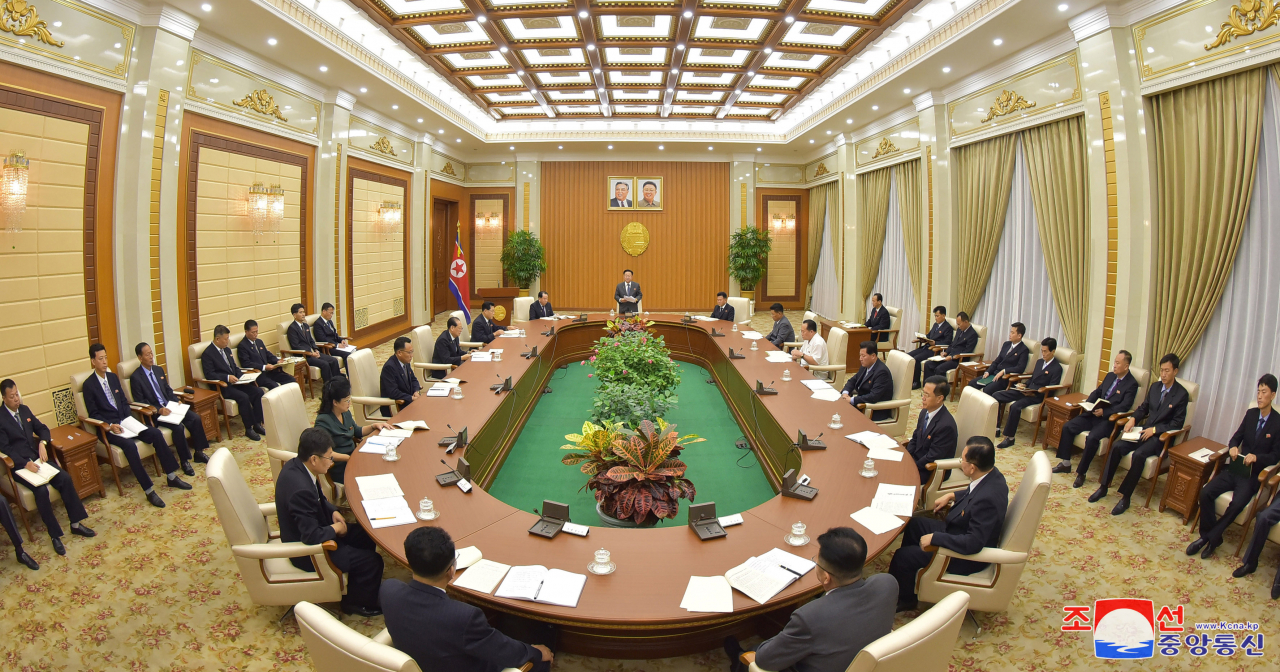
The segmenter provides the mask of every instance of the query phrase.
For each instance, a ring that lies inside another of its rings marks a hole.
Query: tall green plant
[[[753,291],[766,270],[768,258],[772,243],[768,230],[752,227],[740,228],[732,234],[729,249],[728,263],[730,276],[737,280],[744,291]]]
[[[510,234],[504,247],[500,259],[505,273],[519,288],[528,289],[533,281],[539,277],[547,268],[544,247],[533,232],[517,230]]]
[[[588,360],[595,370],[595,375],[602,387],[611,384],[626,384],[648,389],[655,394],[671,393],[680,383],[679,364],[672,359],[663,338],[646,332],[629,332],[620,336],[600,338],[597,342],[594,355]]]

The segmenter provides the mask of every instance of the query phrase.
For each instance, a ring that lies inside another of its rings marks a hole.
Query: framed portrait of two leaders
[[[663,177],[612,176],[608,178],[608,205],[607,210],[648,210],[659,211],[663,209]]]

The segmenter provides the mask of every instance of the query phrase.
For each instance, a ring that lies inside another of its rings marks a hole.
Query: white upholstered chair
[[[828,365],[809,365],[807,369],[816,374],[830,374],[834,387],[840,388],[846,367],[847,339],[847,332],[838,328],[833,328],[829,331],[826,341],[828,356]]]
[[[352,397],[351,411],[356,423],[361,427],[388,420],[382,413],[382,406],[389,406],[394,411],[402,404],[397,400],[380,396],[380,367],[376,366],[371,349],[361,349],[350,354],[348,360]]]
[[[743,297],[729,297],[726,303],[734,308],[735,315],[735,319],[740,326],[749,323],[754,313],[754,301]]]
[[[1133,403],[1129,410],[1124,413],[1110,415],[1113,421],[1129,417],[1132,413],[1144,400],[1149,386],[1150,370],[1131,366],[1128,374],[1133,376],[1137,386]],[[1108,453],[1114,437],[1114,429],[1113,435],[1102,439],[1099,443],[1097,458],[1105,457]],[[1083,449],[1086,445],[1087,433],[1079,433],[1074,440],[1073,446]],[[1105,461],[1102,461],[1099,470],[1105,468]]]
[[[938,460],[922,495],[922,506],[926,509],[931,509],[935,500],[941,495],[967,487],[970,482],[960,469],[960,458],[967,440],[971,437],[981,435],[993,440],[998,404],[991,396],[972,388],[967,388],[962,391],[960,404],[955,414],[957,429],[957,442],[955,455],[948,459]],[[950,471],[945,481],[941,481],[943,473]]]
[[[918,574],[917,587],[920,601],[938,603],[953,592],[966,592],[970,598],[968,609],[991,613],[1005,610],[1014,594],[1034,541],[1035,534],[1042,517],[1050,487],[1051,467],[1047,452],[1039,451],[1033,455],[1008,507],[998,547],[984,548],[974,555],[964,555],[939,547],[930,564]],[[990,563],[986,568],[971,575],[948,574],[947,569],[951,558]]]
[[[878,342],[879,353],[882,359],[886,358],[888,352],[897,349],[897,344],[899,339],[899,335],[902,310],[899,308],[884,305],[891,318],[889,329],[885,330],[872,330],[872,340],[878,340],[878,336],[884,334],[888,336],[887,342]]]
[[[290,315],[286,320],[278,323],[278,346],[281,358],[292,356],[304,357],[306,352],[291,349],[288,337],[288,328],[294,321]],[[313,382],[323,379],[319,367],[310,366],[304,361],[299,363],[295,366],[308,366],[308,383],[305,392],[308,397],[314,397]],[[314,322],[318,315],[307,316],[308,328]]]
[[[1171,462],[1168,452],[1170,448],[1179,444],[1189,436],[1200,390],[1199,384],[1179,378],[1175,380],[1188,391],[1188,400],[1183,427],[1160,434],[1163,445],[1161,452],[1146,459],[1142,467],[1141,479],[1149,482],[1149,491],[1144,506],[1148,508],[1153,495],[1159,476],[1167,471]],[[1133,454],[1131,453],[1120,459],[1119,467],[1127,470],[1135,467],[1132,462]],[[1124,423],[1118,421],[1112,436],[1113,445]]]
[[[523,296],[514,298],[510,323],[514,327],[522,326],[528,322],[529,311],[530,307],[535,300],[532,296]]]
[[[232,436],[230,424],[230,417],[239,417],[238,402],[221,396],[221,389],[226,383],[210,379],[206,379],[203,371],[202,354],[212,343],[203,341],[188,345],[188,355],[191,369],[195,383],[205,389],[216,391],[219,396],[219,400],[214,406],[222,416],[228,437]]]
[[[340,601],[344,591],[344,576],[329,559],[328,553],[336,549],[336,543],[331,541],[318,545],[308,545],[301,542],[281,543],[278,533],[272,533],[266,519],[276,515],[276,503],[259,504],[254,498],[232,453],[227,448],[220,448],[211,457],[206,469],[207,484],[221,524],[238,567],[240,578],[254,603],[265,606],[294,605],[304,600],[323,603]],[[309,556],[316,570],[310,572],[294,567],[288,559]]]
[[[8,454],[0,453],[0,492],[12,503],[17,504],[29,542],[35,541],[29,520],[29,515],[38,509],[34,494],[26,487],[18,487],[15,478],[21,478],[14,475],[14,464]],[[50,503],[61,501],[59,491],[52,487],[48,487]],[[48,452],[51,460],[56,456],[50,448]]]
[[[302,398],[301,388],[296,385],[282,385],[265,392],[262,398],[262,404],[265,426],[267,430],[265,440],[273,481],[277,478],[284,462],[296,457],[299,440],[302,431],[313,425]]]
[[[431,361],[433,356],[435,341],[431,325],[423,325],[413,329],[409,334],[414,346],[414,351],[411,366],[416,370],[422,371],[422,375],[424,383],[431,377],[429,371],[444,370],[446,377],[454,367],[449,364],[436,364]]]
[[[107,464],[111,466],[118,494],[123,495],[120,477],[120,470],[129,470],[128,460],[123,451],[106,441],[106,424],[89,417],[84,399],[83,388],[85,381],[94,374],[91,369],[70,376],[70,385],[74,394],[76,413],[84,431],[97,437],[96,453],[99,464]],[[140,441],[135,441],[140,460],[152,457],[157,478],[163,473],[153,448],[150,444]]]
[[[909,355],[899,350],[893,350],[888,353],[887,365],[893,380],[893,396],[891,400],[883,402],[864,404],[862,410],[869,419],[876,410],[890,410],[892,414],[888,420],[876,421],[882,432],[892,437],[899,437],[906,433],[909,423],[909,411],[912,398],[912,377],[915,360]]]
[[[469,341],[471,325],[465,321],[465,316],[461,310],[456,310],[449,314],[452,317],[456,317],[462,324],[462,332],[459,337],[459,346],[464,349],[469,348],[479,348],[483,346],[483,343]]]

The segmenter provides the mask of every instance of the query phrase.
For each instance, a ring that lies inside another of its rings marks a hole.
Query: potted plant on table
[[[728,264],[730,276],[739,282],[742,297],[754,300],[754,292],[767,267],[768,257],[772,243],[768,230],[752,227],[740,228],[732,234],[729,249]]]
[[[503,248],[500,259],[505,273],[521,290],[521,296],[528,297],[531,284],[546,270],[545,249],[534,233],[523,230],[516,230],[510,234]]]
[[[592,433],[591,444],[597,446],[610,437],[610,455],[602,449],[593,455],[589,447],[587,453],[571,455],[561,459],[567,464],[586,463],[582,468],[585,474],[588,468],[595,471],[585,487],[594,491],[599,515],[606,525],[617,527],[648,527],[677,516],[681,498],[693,502],[697,492],[692,482],[684,477],[688,465],[676,458],[686,446],[706,440],[695,435],[678,436],[674,426],[658,419],[656,424],[648,419],[641,422],[637,433],[615,425],[612,430],[603,428]]]

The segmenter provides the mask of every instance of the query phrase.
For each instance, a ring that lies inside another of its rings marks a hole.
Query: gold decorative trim
[[[814,178],[820,177],[826,175],[830,172],[825,165],[825,163],[820,163],[815,171]]]
[[[33,53],[60,63],[95,72],[121,80],[125,80],[135,35],[135,26],[85,4],[71,0],[50,0],[53,4],[60,5],[72,11],[102,22],[119,30],[121,34],[120,63],[110,67],[87,61],[80,57],[71,56],[48,47],[63,48],[64,42],[47,41],[38,38],[34,41],[26,40],[21,30],[35,27],[31,24],[11,25],[17,21],[30,20],[19,18],[26,10],[35,11],[28,2],[22,2],[23,9],[15,12],[9,6],[18,4],[13,0],[5,1],[0,33],[13,33],[18,39],[0,36],[0,42],[14,48]],[[37,23],[46,23],[35,16]],[[49,32],[46,26],[44,32]]]
[[[530,231],[530,216],[531,206],[530,202],[531,192],[531,186],[529,181],[523,182],[523,196],[522,207],[523,231]]]
[[[232,101],[235,106],[248,109],[277,119],[287,124],[288,120],[283,116],[279,106],[274,100],[273,96],[265,89],[255,90],[241,99]]]
[[[926,283],[926,308],[930,308],[933,304],[932,299],[932,285],[934,250],[934,202],[933,179],[933,168],[931,146],[925,145],[924,153],[927,176],[928,192],[928,229],[929,233],[928,246],[928,271]]]
[[[342,258],[340,246],[340,234],[343,230],[341,217],[342,169],[342,155],[343,145],[339,142],[335,154],[335,198],[334,227],[334,263],[335,301],[336,307],[345,305],[342,300],[342,289],[344,285],[340,271],[340,262]],[[340,310],[335,307],[335,324],[342,325]],[[349,326],[347,332],[351,330]]]
[[[740,229],[747,227],[748,217],[748,185],[744,182],[740,184]]]
[[[308,129],[303,126],[289,123],[288,128],[291,132],[317,137],[321,112],[321,102],[300,92],[266,79],[259,75],[224,61],[197,49],[191,49],[191,66],[188,72],[187,90],[189,97],[196,92],[195,74],[197,65],[203,62],[209,62],[217,67],[259,83],[265,91],[269,89],[289,94],[311,105],[316,119],[312,128]],[[229,105],[211,98],[195,95],[193,99],[198,102],[239,114],[245,114],[250,107],[236,103]],[[269,112],[261,113],[283,121],[283,117]],[[245,101],[251,96],[247,96],[240,101]],[[302,124],[306,122],[301,120],[295,123]],[[266,130],[270,133],[275,131]]]
[[[0,8],[3,14],[0,20],[0,31],[8,32],[18,37],[33,37],[39,42],[60,48],[64,46],[66,42],[54,40],[49,30],[47,21],[39,18],[36,8],[23,0],[7,0]]]
[[[1244,37],[1276,25],[1280,20],[1280,14],[1276,10],[1272,0],[1239,0],[1238,4],[1231,6],[1227,20],[1222,23],[1220,32],[1212,43],[1204,45],[1205,52],[1229,42],[1236,37]]]
[[[457,178],[457,174],[454,168],[452,162],[446,162],[446,163],[442,170],[443,173]]]
[[[371,145],[371,149],[390,156],[395,156],[395,150],[387,136],[380,136],[376,142]]]
[[[1005,89],[1001,92],[989,108],[988,113],[979,123],[986,123],[998,117],[1008,115],[1018,111],[1036,107],[1036,102],[1030,101],[1013,91]]]
[[[891,140],[887,135],[880,142],[872,158],[873,160],[891,154],[896,153],[901,151]]]
[[[626,252],[632,256],[638,256],[646,250],[650,241],[650,235],[648,230],[641,222],[632,222],[623,227],[620,236],[620,241],[623,248]]]
[[[1104,165],[1107,197],[1107,254],[1105,302],[1100,358],[1098,374],[1099,385],[1111,367],[1112,347],[1118,275],[1118,190],[1114,138],[1113,119],[1109,92],[1099,92],[1100,119],[1102,128]]]
[[[1083,90],[1079,68],[1079,60],[1076,51],[1071,52],[1049,60],[1027,70],[1017,73],[973,94],[957,100],[947,103],[947,124],[953,139],[980,132],[989,131],[989,127],[982,127],[980,122],[971,128],[958,132],[955,127],[956,110],[962,105],[967,106],[996,92],[1010,89],[1019,82],[1050,69],[1066,64],[1071,68],[1071,73],[1074,78],[1070,96],[1051,105],[1028,107],[1031,111],[1024,113],[1028,116],[1050,112],[1061,107],[1083,101]]]
[[[167,109],[170,93],[162,88],[159,92],[153,138],[151,180],[149,212],[149,264],[151,288],[151,307],[153,322],[152,346],[156,364],[166,366],[162,304],[162,287],[160,263],[160,202],[164,143],[166,137]]]

